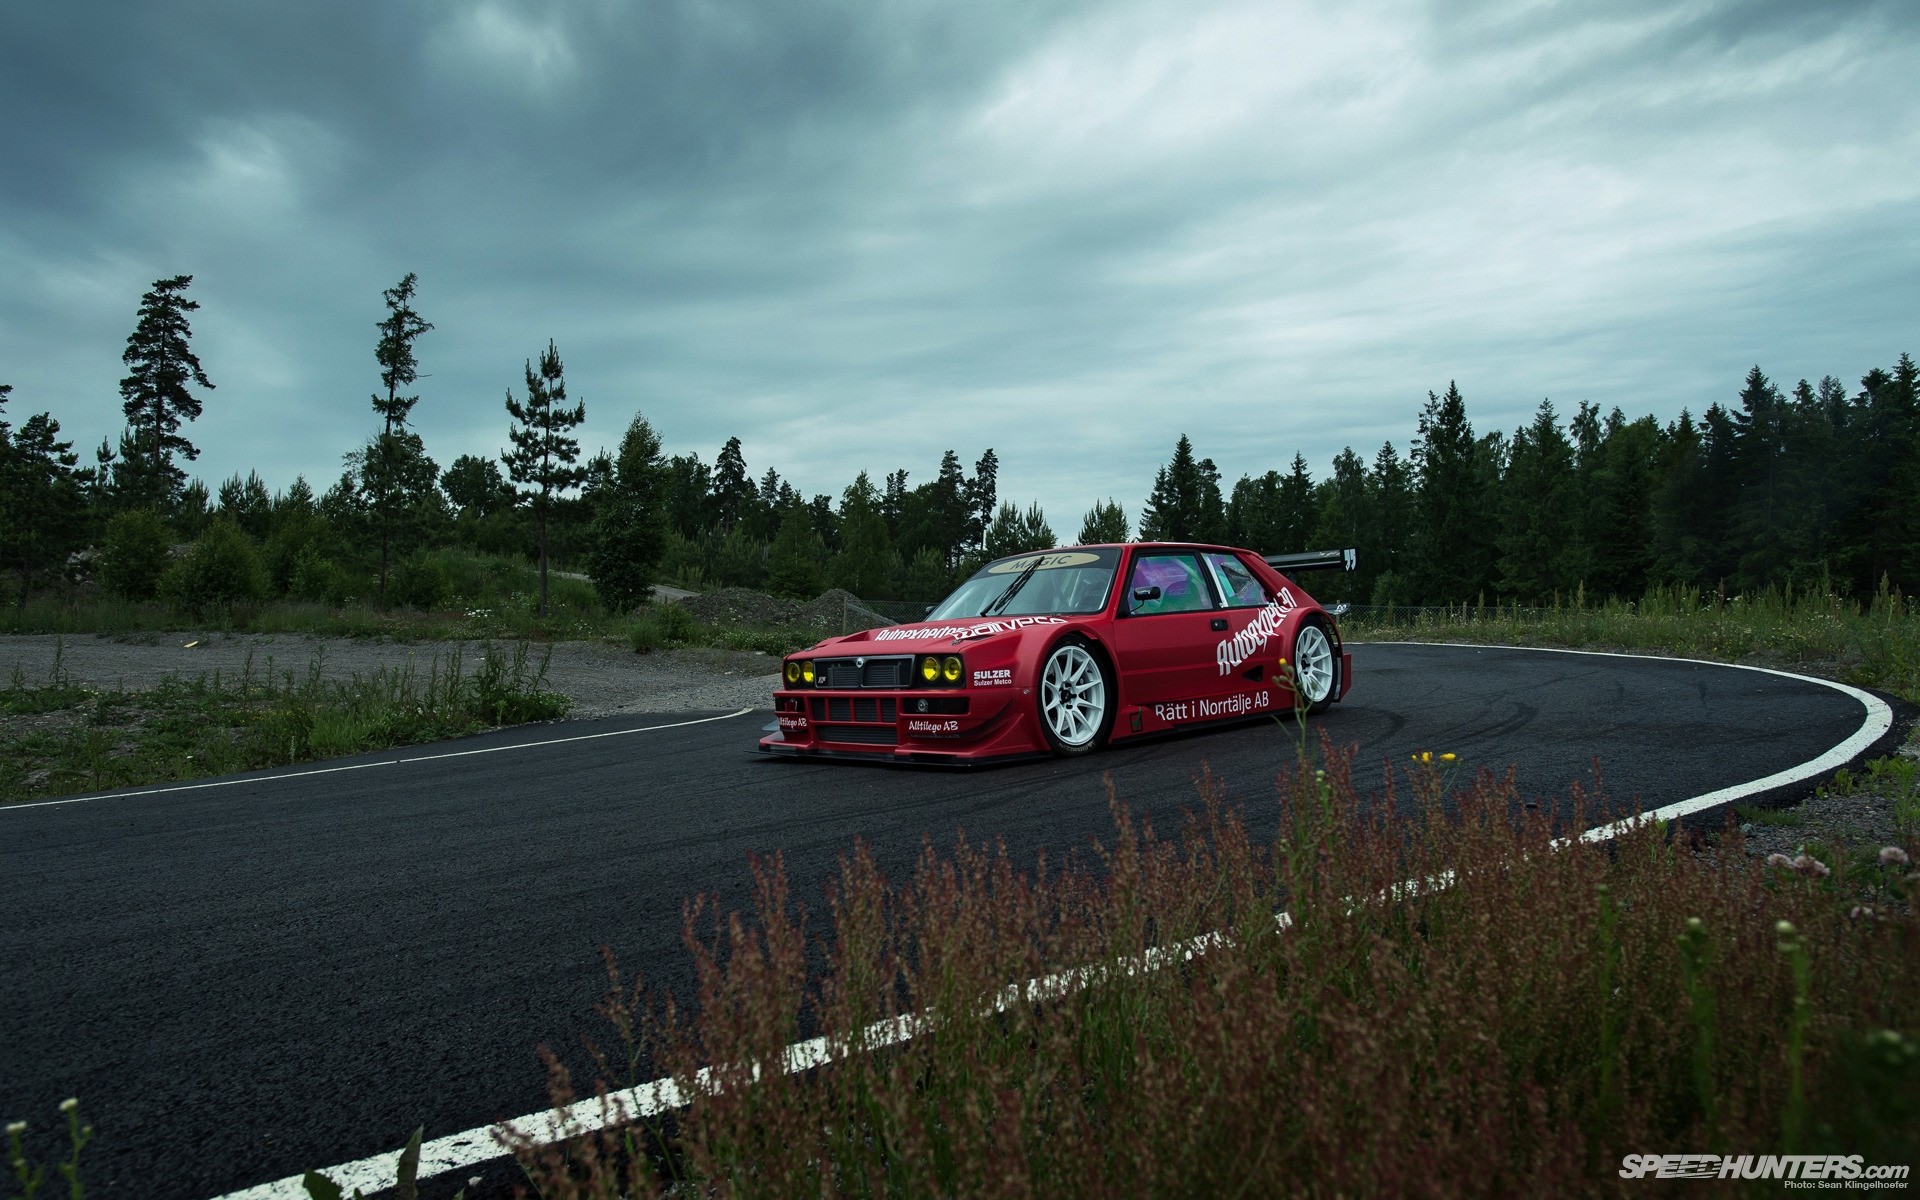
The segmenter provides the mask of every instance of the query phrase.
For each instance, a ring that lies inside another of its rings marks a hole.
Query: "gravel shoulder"
[[[316,661],[324,677],[343,679],[384,669],[426,671],[438,660],[443,668],[457,651],[467,672],[479,662],[485,646],[478,642],[408,642],[261,634],[211,635],[182,632],[125,637],[33,635],[0,636],[0,681],[18,680],[30,686],[48,683],[57,664],[68,679],[101,689],[145,690],[169,676],[190,679],[219,672],[224,680],[248,670],[304,679]],[[623,714],[770,707],[779,660],[763,653],[712,649],[681,649],[644,654],[603,642],[553,642],[547,676],[550,686],[573,701],[572,716],[591,717]],[[549,648],[538,643],[529,649],[536,662]]]

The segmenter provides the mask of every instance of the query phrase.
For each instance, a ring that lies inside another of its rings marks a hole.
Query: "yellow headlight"
[[[926,657],[921,664],[921,672],[923,679],[930,683],[936,681],[939,676],[939,661],[933,657]]]
[[[949,682],[957,682],[961,678],[962,670],[961,660],[957,657],[950,656],[945,659],[943,666],[943,676]]]
[[[815,671],[813,662],[809,660],[801,662],[800,669],[801,676],[805,683],[813,683],[815,679]]]
[[[800,679],[801,673],[800,664],[796,661],[788,661],[785,667],[785,678],[789,684],[797,683]]]

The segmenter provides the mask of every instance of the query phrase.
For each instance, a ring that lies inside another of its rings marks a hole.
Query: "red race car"
[[[986,564],[918,623],[889,626],[825,640],[786,659],[774,699],[776,721],[759,747],[770,753],[958,764],[1032,755],[1086,753],[1105,743],[1204,723],[1291,711],[1297,703],[1315,714],[1343,697],[1350,686],[1350,665],[1331,614],[1281,571],[1354,567],[1353,550],[1265,557],[1246,550],[1204,545],[1138,543],[1073,547],[1000,559]]]

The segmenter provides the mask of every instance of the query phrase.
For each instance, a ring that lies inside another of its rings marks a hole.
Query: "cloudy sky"
[[[242,0],[11,0],[0,9],[0,381],[15,385],[11,417],[49,408],[85,450],[124,425],[116,383],[140,294],[158,277],[193,274],[195,347],[217,387],[190,433],[209,481],[254,467],[277,489],[301,472],[323,488],[372,429],[381,290],[419,273],[421,434],[440,463],[505,445],[504,392],[551,337],[587,410],[586,446],[612,445],[637,410],[662,430],[669,451],[714,452],[736,434],[755,473],[774,465],[808,494],[904,465],[923,482],[944,450],[999,452],[1003,498],[1040,500],[1064,536],[1095,497],[1113,495],[1136,517],[1154,471],[1183,431],[1233,479],[1306,455],[1318,477],[1341,446],[1404,448],[1425,393],[1457,379],[1477,428],[1514,428],[1545,397],[1661,416],[1730,399],[1754,362],[1783,382],[1832,373],[1849,382],[1920,344],[1920,5],[1823,2],[1117,2],[874,0],[371,0],[295,5]]]

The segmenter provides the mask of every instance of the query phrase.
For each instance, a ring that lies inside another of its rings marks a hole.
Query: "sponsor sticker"
[[[1015,558],[989,567],[987,573],[995,575],[1017,573],[1031,566],[1041,570],[1083,565],[1099,561],[1100,555],[1091,552],[1078,551],[1074,552],[1042,554],[1038,556],[1037,567],[1034,556]]]
[[[1272,694],[1267,689],[1237,693],[1217,698],[1203,698],[1153,704],[1153,713],[1157,719],[1168,722],[1203,720],[1245,715],[1269,709],[1272,701]]]
[[[971,680],[973,687],[991,687],[1012,686],[1012,668],[1000,668],[987,670],[973,670]]]
[[[946,625],[883,628],[874,632],[873,637],[875,641],[912,641],[948,639],[958,642],[1034,626],[1065,624],[1064,619],[1056,616],[1024,616],[982,622],[970,626]]]
[[[957,736],[960,730],[960,725],[958,719],[930,719],[916,718],[908,721],[908,734],[920,736]]]
[[[779,715],[778,722],[780,729],[784,731],[798,731],[805,730],[808,726],[808,719],[804,716]]]
[[[1216,660],[1220,675],[1226,675],[1262,649],[1273,635],[1288,613],[1298,604],[1288,588],[1282,587],[1276,597],[1260,610],[1247,626],[1218,644],[1216,651]]]

